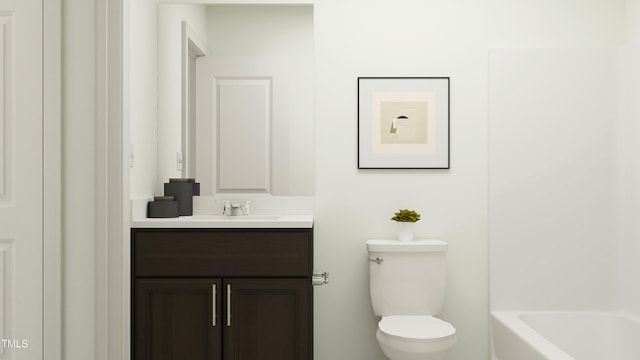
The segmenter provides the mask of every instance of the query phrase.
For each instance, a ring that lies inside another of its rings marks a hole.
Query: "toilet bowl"
[[[384,316],[379,323],[376,337],[383,352],[390,360],[445,360],[449,350],[453,347],[456,342],[455,329],[451,324],[437,318],[430,316]]]

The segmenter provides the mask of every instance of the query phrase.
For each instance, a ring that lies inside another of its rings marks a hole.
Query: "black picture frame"
[[[450,77],[358,77],[358,169],[450,169]]]

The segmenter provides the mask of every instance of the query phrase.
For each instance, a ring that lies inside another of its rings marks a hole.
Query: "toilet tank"
[[[367,248],[369,255],[370,296],[374,313],[379,316],[396,315],[437,315],[442,311],[446,289],[446,253],[448,246],[446,242],[439,240],[422,240],[407,242],[403,242],[392,240],[376,240],[367,240]]]

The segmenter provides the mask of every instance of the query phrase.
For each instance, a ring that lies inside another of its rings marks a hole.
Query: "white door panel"
[[[196,95],[196,141],[197,155],[195,176],[201,183],[201,195],[213,195],[217,193],[269,193],[273,195],[287,194],[289,187],[289,110],[288,101],[289,83],[286,58],[277,57],[206,56],[197,58]]]
[[[42,359],[43,349],[43,270],[43,170],[43,61],[42,0],[3,0],[0,5],[0,80],[0,163],[0,339],[0,359]]]
[[[271,128],[271,79],[221,79],[217,81],[219,106],[218,112],[218,129],[220,136],[218,136],[218,190],[230,192],[237,191],[247,191],[270,192],[271,170],[270,164],[271,152],[270,140]]]

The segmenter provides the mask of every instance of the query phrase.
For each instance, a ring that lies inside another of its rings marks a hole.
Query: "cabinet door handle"
[[[216,284],[212,284],[212,327],[216,327],[217,307],[216,305],[217,301],[217,286]]]
[[[227,327],[230,327],[231,325],[231,284],[227,284]]]

